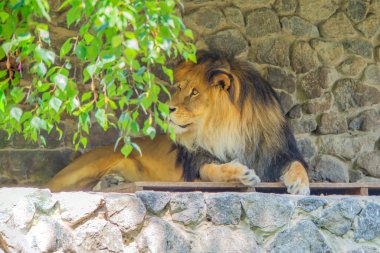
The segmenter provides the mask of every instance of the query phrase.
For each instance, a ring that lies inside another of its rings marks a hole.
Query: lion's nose
[[[169,112],[171,113],[175,112],[177,108],[175,107],[169,107]]]

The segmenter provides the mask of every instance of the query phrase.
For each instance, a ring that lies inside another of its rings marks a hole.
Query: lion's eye
[[[199,94],[198,90],[194,88],[193,87],[191,94],[191,96],[195,96]]]

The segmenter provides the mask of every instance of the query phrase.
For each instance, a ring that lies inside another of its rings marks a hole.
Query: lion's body
[[[252,185],[259,181],[277,181],[282,175],[290,193],[309,193],[306,170],[307,166],[297,148],[294,137],[287,124],[279,103],[272,88],[261,78],[249,63],[222,56],[218,54],[202,53],[198,56],[198,64],[184,63],[176,67],[175,76],[180,86],[170,102],[170,122],[176,134],[176,144],[171,143],[167,137],[160,136],[154,140],[136,140],[143,153],[142,158],[135,154],[125,159],[119,152],[113,152],[112,148],[91,152],[76,161],[57,174],[48,185],[52,190],[77,189],[91,186],[104,175],[111,172],[119,174],[128,181],[156,180],[165,181],[191,181],[195,180],[216,181],[240,181],[245,184]]]

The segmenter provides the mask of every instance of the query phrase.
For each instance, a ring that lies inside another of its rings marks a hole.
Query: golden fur
[[[290,193],[309,194],[307,173],[305,169],[306,165],[295,144],[294,138],[286,123],[282,110],[272,89],[256,73],[249,63],[240,61],[218,54],[202,52],[198,56],[198,64],[182,63],[175,69],[175,78],[178,84],[177,90],[169,103],[170,109],[170,123],[176,134],[176,147],[172,144],[166,136],[159,136],[153,141],[142,139],[136,140],[143,153],[142,157],[133,152],[130,157],[125,158],[111,147],[91,151],[78,159],[58,173],[48,184],[49,188],[55,191],[62,190],[75,190],[93,186],[101,177],[109,173],[118,173],[128,181],[184,181],[200,180],[211,181],[239,181],[248,185],[253,185],[262,179],[266,181],[278,180],[282,175]]]

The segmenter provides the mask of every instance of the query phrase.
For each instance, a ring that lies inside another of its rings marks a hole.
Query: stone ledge
[[[172,252],[331,252],[377,252],[380,247],[380,197],[334,196],[321,197],[317,196],[299,196],[258,193],[212,193],[192,192],[178,193],[142,191],[135,194],[80,192],[53,193],[45,189],[23,188],[0,188],[0,240],[6,243],[0,245],[0,252]]]

